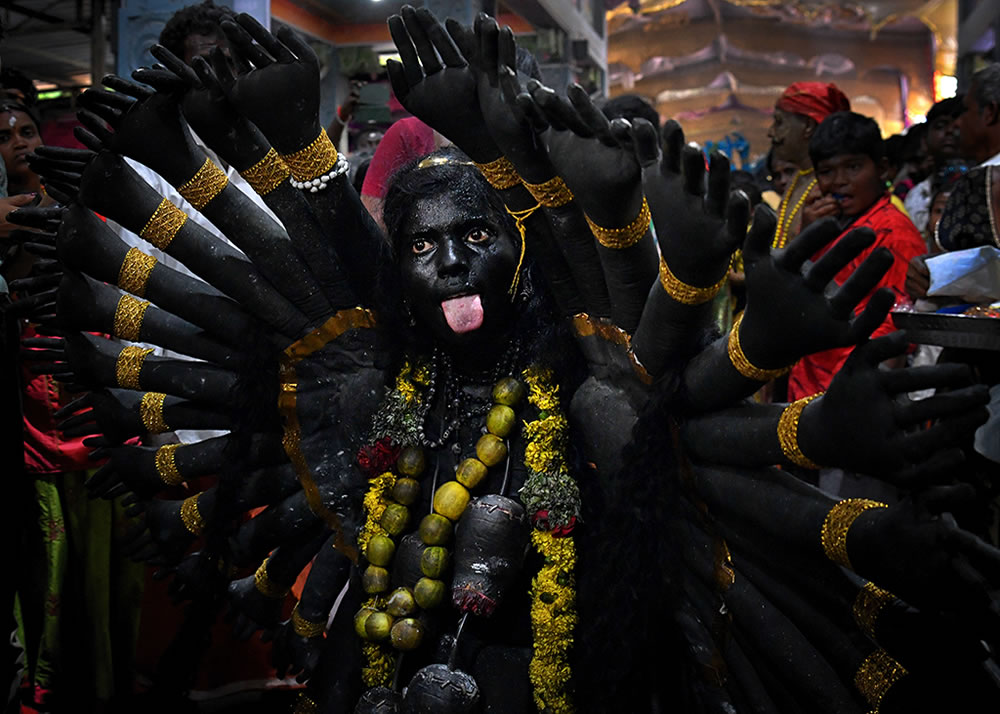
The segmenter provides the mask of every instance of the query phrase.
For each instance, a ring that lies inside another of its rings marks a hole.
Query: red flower
[[[366,475],[373,476],[389,470],[395,463],[402,449],[397,445],[393,444],[390,437],[385,437],[372,444],[361,447],[357,456],[358,465]]]
[[[568,523],[562,526],[555,527],[551,526],[548,520],[549,510],[540,510],[536,512],[532,518],[534,525],[541,530],[550,531],[554,537],[565,537],[570,536],[575,526],[577,520],[575,516],[571,517]]]

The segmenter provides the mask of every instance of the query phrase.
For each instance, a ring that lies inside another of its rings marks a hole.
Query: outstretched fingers
[[[465,67],[467,63],[452,38],[434,15],[424,7],[417,9],[415,18],[445,66],[458,68]]]
[[[127,95],[141,102],[153,96],[156,93],[146,85],[131,81],[114,74],[108,74],[103,77],[101,81],[102,85],[117,92]]]
[[[74,134],[90,149],[98,152],[105,149],[110,149],[114,140],[114,133],[108,129],[104,121],[96,114],[86,109],[80,109],[77,114],[81,123],[90,135],[86,141],[84,135],[74,130]]]
[[[810,225],[787,244],[781,253],[777,254],[776,260],[782,268],[798,273],[805,261],[810,259],[820,250],[835,240],[841,231],[835,219],[831,218],[825,218]]]
[[[295,61],[296,57],[284,44],[251,15],[242,12],[237,18],[237,22],[259,46],[263,47],[272,58],[281,63],[287,63]]]
[[[440,71],[443,67],[424,25],[418,18],[418,11],[411,6],[406,5],[401,8],[401,14],[405,28],[411,39],[421,63],[425,75],[431,75]],[[431,16],[430,20],[436,23],[436,19]]]
[[[970,366],[959,363],[947,363],[943,364],[888,370],[880,375],[883,386],[891,393],[897,394],[922,390],[926,389],[957,388],[968,386],[973,382],[973,374]]]
[[[748,267],[769,256],[772,242],[777,224],[777,219],[772,211],[761,203],[754,210],[752,223],[743,243],[743,250],[744,262]]]
[[[705,206],[708,213],[719,218],[724,218],[730,195],[731,172],[729,159],[722,152],[712,151],[708,175],[708,187],[705,199]]]
[[[584,122],[592,134],[597,137],[600,142],[610,147],[620,146],[611,133],[609,120],[594,104],[587,92],[578,83],[573,83],[567,89],[567,96],[580,119]]]
[[[894,413],[897,423],[904,426],[919,424],[928,420],[947,418],[963,414],[971,410],[978,409],[986,405],[989,400],[989,389],[984,385],[972,385],[959,389],[943,392],[927,398],[918,400],[904,400],[894,404]]]
[[[972,432],[988,419],[989,414],[985,406],[975,406],[962,413],[939,421],[929,428],[906,436],[901,439],[904,454],[909,462],[915,463],[925,460],[932,454],[942,449],[960,446]]]
[[[664,125],[661,131],[662,139],[662,152],[661,171],[665,174],[680,174],[682,166],[682,154],[685,143],[685,135],[679,123],[670,118]]]
[[[490,86],[497,87],[498,81],[497,69],[499,62],[499,49],[498,45],[499,33],[499,27],[494,19],[484,13],[478,13],[474,25],[474,31],[479,41],[480,62],[478,66],[485,75]]]
[[[631,119],[632,135],[632,143],[638,163],[645,169],[655,164],[660,158],[660,136],[655,126],[647,120],[640,117]]]
[[[274,61],[253,38],[244,27],[236,22],[224,21],[221,25],[230,43],[230,50],[232,54],[259,69],[269,66]]]
[[[594,133],[582,120],[569,102],[561,97],[552,89],[543,85],[535,80],[531,80],[528,84],[528,91],[535,103],[542,112],[554,130],[567,129],[580,136],[586,138],[593,137]]]
[[[416,85],[422,81],[424,74],[421,68],[416,48],[408,32],[402,16],[398,15],[391,15],[388,20],[388,25],[391,37],[399,53],[402,75],[405,80],[404,87],[408,88]],[[390,70],[390,79],[393,85],[393,89],[396,90],[396,83]]]
[[[151,54],[162,63],[165,68],[175,76],[175,81],[179,80],[190,86],[198,86],[198,80],[191,66],[187,64],[162,45],[158,44],[154,44],[150,50]]]

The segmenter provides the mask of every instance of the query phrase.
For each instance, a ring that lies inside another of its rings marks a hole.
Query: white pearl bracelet
[[[338,154],[336,162],[333,168],[326,174],[317,177],[307,181],[298,181],[293,178],[289,178],[291,185],[296,188],[302,190],[308,190],[313,193],[315,193],[326,188],[331,180],[346,173],[349,169],[349,162],[343,154]]]

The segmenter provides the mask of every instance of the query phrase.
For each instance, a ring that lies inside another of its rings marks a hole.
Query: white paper
[[[1000,250],[991,246],[983,246],[964,250],[949,252],[926,259],[926,264],[930,274],[930,284],[927,295],[934,297],[955,297],[971,303],[989,303],[1000,299]]]

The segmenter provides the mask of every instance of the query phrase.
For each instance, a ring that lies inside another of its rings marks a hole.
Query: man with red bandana
[[[779,208],[779,221],[774,240],[774,248],[781,248],[790,239],[797,235],[801,227],[803,205],[819,196],[808,151],[809,141],[819,124],[829,115],[835,112],[850,110],[850,101],[834,83],[810,82],[797,82],[787,88],[775,104],[772,124],[767,133],[772,142],[773,158],[795,164],[800,171],[786,190]]]

